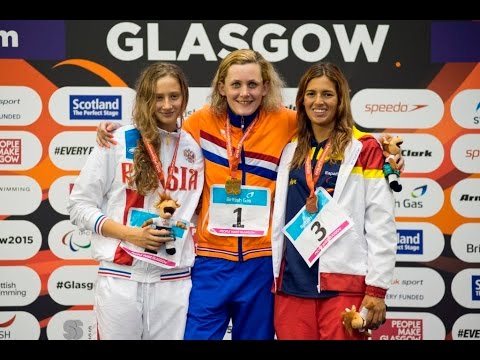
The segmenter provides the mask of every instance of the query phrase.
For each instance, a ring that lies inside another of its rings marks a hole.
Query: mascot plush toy
[[[381,142],[382,147],[385,158],[385,163],[383,167],[384,174],[387,179],[392,190],[396,192],[400,192],[402,190],[402,186],[398,180],[400,176],[400,170],[394,158],[394,156],[400,153],[401,149],[400,147],[403,143],[402,137],[394,136],[396,137],[388,136],[384,136]]]
[[[159,217],[150,219],[145,222],[143,226],[151,225],[153,224],[157,230],[165,229],[170,230],[174,239],[175,239],[175,234],[171,230],[173,226],[179,227],[183,229],[187,228],[183,222],[172,219],[173,214],[175,213],[176,209],[180,207],[179,203],[171,198],[168,194],[161,193],[159,202],[155,206],[159,211]],[[176,252],[174,240],[165,242],[166,253],[173,256]],[[157,253],[153,250],[146,249],[145,252]]]
[[[368,310],[365,306],[360,313],[356,311],[356,308],[353,304],[351,309],[346,308],[344,312],[341,313],[342,320],[342,324],[343,324],[347,332],[351,337],[353,330],[357,330],[360,332],[364,333],[365,336],[370,337],[371,335],[369,331],[365,331],[364,327],[365,325],[365,318],[368,312]]]

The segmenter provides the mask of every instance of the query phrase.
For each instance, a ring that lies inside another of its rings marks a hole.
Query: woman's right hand
[[[107,121],[104,121],[100,122],[97,128],[96,139],[97,144],[101,147],[103,147],[110,148],[110,144],[116,145],[117,143],[113,138],[113,131],[120,127],[121,125],[120,123],[116,123]]]
[[[174,240],[170,231],[165,229],[158,230],[150,226],[146,226],[139,228],[137,227],[129,228],[129,232],[127,236],[125,236],[125,241],[129,242],[135,245],[146,249],[158,251],[162,243]]]

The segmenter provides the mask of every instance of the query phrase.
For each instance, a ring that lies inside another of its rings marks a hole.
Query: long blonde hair
[[[314,138],[314,136],[311,122],[307,115],[304,104],[304,97],[308,84],[312,79],[325,76],[335,84],[338,100],[338,105],[336,112],[335,126],[330,136],[332,147],[330,157],[330,161],[337,159],[342,157],[347,146],[350,142],[352,137],[354,123],[351,108],[348,82],[344,75],[338,67],[331,63],[316,63],[306,70],[299,83],[296,100],[298,135],[298,144],[291,163],[291,168],[300,168],[304,163],[306,154],[311,150],[311,142]]]
[[[160,138],[157,121],[155,113],[156,101],[156,85],[158,80],[166,76],[170,76],[176,79],[180,85],[183,101],[181,108],[181,123],[188,102],[189,96],[188,82],[183,72],[179,66],[169,63],[157,62],[145,68],[138,79],[136,89],[137,89],[133,111],[133,123],[140,132],[142,137],[152,145],[154,149],[160,149]],[[158,181],[157,174],[142,139],[139,139],[134,153],[133,168],[129,175],[128,183],[131,186],[135,185],[137,192],[141,195],[146,195],[158,188]]]
[[[224,84],[229,68],[233,65],[242,65],[251,63],[260,65],[263,82],[269,84],[269,88],[267,94],[263,97],[261,107],[266,111],[274,111],[280,109],[282,105],[282,95],[281,91],[285,84],[272,64],[263,57],[259,52],[249,49],[240,49],[232,52],[225,57],[221,62],[211,83],[212,91],[210,98],[210,102],[211,108],[215,114],[221,116],[226,114],[227,110],[227,101],[225,97],[220,94],[219,88],[219,84]]]

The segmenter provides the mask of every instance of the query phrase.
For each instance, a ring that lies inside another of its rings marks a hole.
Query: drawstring
[[[147,332],[149,335],[150,331],[150,316],[149,297],[149,292],[150,284],[148,283],[144,283],[145,288],[146,286],[145,297],[146,297],[145,304],[146,314],[147,320],[146,318],[147,326]]]

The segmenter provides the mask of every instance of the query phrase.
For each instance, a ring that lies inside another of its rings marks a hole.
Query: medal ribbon
[[[314,169],[313,176],[312,175],[312,164],[311,166],[312,161],[310,157],[310,152],[306,155],[305,164],[305,173],[307,184],[310,190],[310,196],[308,197],[313,197],[315,193],[315,186],[320,176],[325,160],[331,149],[331,143],[329,139],[323,150],[322,154],[320,158],[317,162]]]
[[[232,143],[231,126],[230,121],[227,115],[226,129],[227,151],[228,158],[230,171],[230,175],[232,179],[236,179],[236,175],[240,159],[241,150],[242,150],[244,142],[247,139],[251,132],[258,119],[258,115],[254,120],[248,127],[239,142],[236,150],[234,154],[233,151]]]
[[[151,143],[147,142],[142,136],[142,139],[146,147],[148,153],[156,171],[159,180],[165,192],[166,192],[168,185],[173,177],[173,173],[175,166],[177,155],[178,150],[180,141],[181,132],[179,129],[179,135],[175,147],[174,154],[172,160],[168,169],[168,174],[166,182],[162,167],[162,164],[155,151]]]

